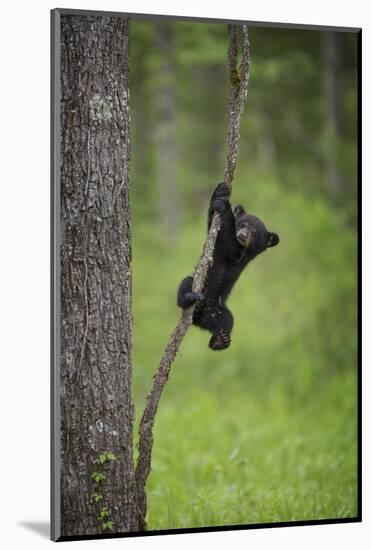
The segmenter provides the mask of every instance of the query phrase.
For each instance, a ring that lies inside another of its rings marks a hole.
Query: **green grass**
[[[231,348],[217,354],[208,349],[209,334],[192,327],[183,342],[161,400],[155,426],[152,471],[148,481],[148,529],[162,529],[352,517],[357,514],[356,326],[355,275],[355,237],[336,212],[319,199],[314,200],[294,192],[280,190],[264,181],[264,186],[254,185],[254,194],[249,191],[251,208],[270,221],[269,226],[281,235],[281,244],[254,261],[238,282],[229,303],[235,317]],[[179,316],[175,301],[177,287],[182,277],[192,273],[204,240],[205,220],[199,216],[184,220],[177,246],[167,243],[158,229],[134,213],[133,234],[134,376],[133,384],[138,422],[154,371]],[[234,200],[247,204],[249,198],[239,195]]]
[[[196,390],[189,384],[180,395],[176,389],[177,372],[173,374],[174,386],[167,389],[156,423],[153,465],[148,487],[148,529],[162,529],[349,517],[356,516],[356,434],[354,392],[354,381],[351,376],[335,380],[317,393],[316,400],[301,407],[286,395],[268,391],[266,396],[257,395],[245,386],[232,395],[216,395],[204,388]]]

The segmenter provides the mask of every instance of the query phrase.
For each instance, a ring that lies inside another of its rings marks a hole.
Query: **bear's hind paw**
[[[223,330],[220,330],[217,334],[213,335],[211,339],[210,338],[209,346],[212,350],[217,351],[221,350],[226,349],[230,346],[231,340],[230,336]]]

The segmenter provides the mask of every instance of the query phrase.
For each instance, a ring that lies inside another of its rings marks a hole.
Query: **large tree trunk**
[[[132,434],[134,413],[131,395],[131,350],[132,328],[131,301],[131,233],[129,209],[129,108],[128,104],[129,40],[129,21],[121,17],[62,15],[61,20],[61,272],[61,488],[61,536],[89,535],[102,532],[102,522],[97,519],[100,507],[107,506],[113,526],[106,526],[105,531],[124,532],[137,530]],[[118,458],[99,467],[106,477],[96,485],[92,478],[98,456],[102,451],[113,451]],[[102,500],[94,503],[93,492],[102,493]]]

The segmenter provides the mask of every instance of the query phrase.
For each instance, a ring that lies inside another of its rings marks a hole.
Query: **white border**
[[[49,10],[56,7],[151,13],[295,23],[363,27],[363,148],[364,152],[363,203],[364,281],[371,280],[369,252],[370,228],[366,213],[370,203],[369,180],[369,109],[366,98],[370,98],[370,44],[368,2],[337,3],[316,1],[301,3],[291,1],[247,3],[233,0],[220,4],[209,1],[124,1],[82,0],[75,6],[72,2],[24,1],[2,7],[2,26],[0,50],[2,71],[1,100],[1,126],[2,142],[0,235],[1,241],[2,338],[1,355],[2,391],[1,404],[2,476],[0,501],[2,524],[2,542],[6,548],[35,548],[52,543],[22,524],[26,522],[48,522],[49,515],[49,258]],[[366,548],[366,533],[370,534],[369,521],[370,511],[366,492],[364,496],[364,524],[301,527],[171,536],[67,543],[78,548],[108,545],[123,545],[127,548],[177,548],[233,545],[237,548],[292,548],[335,547],[339,549],[352,547]],[[371,383],[366,368],[363,381],[365,427],[364,452],[364,491],[371,486],[366,454],[370,447],[370,437],[367,432],[370,409],[366,393]],[[367,339],[370,322],[370,290],[364,285],[364,365],[370,355]]]

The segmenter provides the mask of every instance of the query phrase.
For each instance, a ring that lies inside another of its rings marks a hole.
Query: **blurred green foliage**
[[[152,470],[148,486],[148,529],[158,529],[344,517],[357,515],[357,488],[356,189],[356,36],[347,32],[335,36],[336,59],[328,62],[324,32],[257,28],[250,29],[252,63],[249,95],[241,129],[241,140],[232,200],[263,218],[268,228],[279,233],[282,243],[255,260],[241,276],[228,302],[236,320],[230,349],[219,354],[208,349],[209,334],[192,327],[185,337],[162,398],[156,420]],[[176,27],[167,37],[174,64],[177,105],[173,123],[176,129],[178,156],[168,162],[175,162],[178,225],[171,236],[164,228],[159,214],[157,164],[162,152],[154,137],[156,127],[161,121],[155,108],[156,96],[169,84],[162,78],[156,39],[161,23],[132,21],[131,99],[132,119],[132,182],[134,350],[134,391],[138,421],[158,362],[180,314],[174,298],[181,278],[192,273],[205,240],[207,203],[214,187],[224,176],[227,88],[226,64],[228,36],[224,25],[183,22],[164,23]],[[331,94],[326,86],[327,70],[337,86]],[[335,124],[330,99],[338,101]],[[338,188],[331,187],[329,180],[335,173]]]

